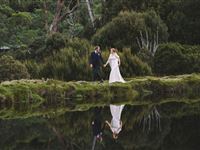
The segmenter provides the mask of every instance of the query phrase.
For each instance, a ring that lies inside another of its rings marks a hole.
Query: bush
[[[30,78],[34,79],[39,78],[40,78],[39,74],[40,76],[40,71],[41,67],[40,69],[41,65],[37,63],[35,62],[37,61],[31,60],[26,60],[24,63],[30,75]]]
[[[27,55],[29,58],[40,59],[42,58],[40,57],[43,57],[45,50],[46,45],[44,44],[45,42],[45,38],[47,37],[43,36],[40,36],[42,37],[37,37],[29,46],[29,54]]]
[[[4,55],[0,57],[0,81],[10,80],[26,78],[29,78],[30,75],[29,74],[26,67],[20,62],[14,59],[12,58],[14,57]]]
[[[102,46],[103,47],[116,47],[120,49],[124,47],[129,47],[133,50],[139,49],[138,44],[136,38],[140,36],[140,31],[144,33],[145,33],[145,29],[149,34],[149,38],[153,37],[153,36],[157,31],[158,29],[159,34],[159,38],[160,42],[165,41],[168,39],[167,27],[160,18],[154,11],[149,11],[147,12],[142,13],[130,12],[122,12],[110,22],[108,23],[99,30],[97,32],[93,37],[92,40],[94,44],[97,44]]]
[[[140,49],[140,50],[137,54],[137,55],[142,61],[146,63],[152,68],[153,66],[153,57],[152,53],[148,50],[144,48],[145,49]]]
[[[120,56],[121,64],[120,69],[122,76],[127,78],[129,77],[138,76],[151,75],[152,73],[151,69],[147,63],[142,62],[142,60],[135,55],[132,54],[130,49],[123,49],[123,52],[118,52],[119,56]],[[105,62],[109,55],[108,51],[107,53],[104,53],[104,61],[105,59]],[[111,69],[107,69],[106,68],[105,73],[107,75],[107,79],[108,78],[110,70]]]
[[[151,75],[152,73],[151,69],[147,63],[143,62],[140,58],[135,55],[131,54],[131,50],[129,49],[125,49],[124,48],[123,53],[120,54],[120,56],[122,64],[122,69],[121,67],[122,72],[126,78],[127,77],[138,76]]]
[[[66,45],[66,48],[70,48],[70,47],[77,51],[80,55],[85,55],[89,54],[91,49],[93,48],[90,43],[86,40],[82,39],[80,40],[79,38],[75,38],[73,39],[68,41]]]
[[[44,58],[44,61],[40,63],[39,64],[33,61],[28,61],[27,60],[26,65],[32,78],[52,78],[60,80],[67,80],[65,81],[74,80],[91,80],[92,78],[92,70],[89,66],[89,60],[90,54],[94,47],[86,40],[83,40],[76,38],[68,41],[65,48],[56,53],[55,55]],[[123,52],[119,52],[119,53],[122,63],[120,68],[123,76],[125,77],[129,77],[143,75],[150,75],[151,73],[151,68],[145,63],[140,60],[137,56],[132,54],[130,49],[124,49]],[[108,78],[110,72],[110,68],[108,67],[103,69],[103,74],[105,79],[109,79]],[[105,63],[109,55],[109,51],[105,52],[105,50],[102,54]]]
[[[40,77],[51,78],[53,78],[61,80],[88,80],[92,79],[92,76],[91,69],[89,66],[89,61],[90,51],[92,47],[86,40],[74,39],[73,41],[69,41],[66,48],[65,48],[61,50],[53,56],[47,57],[45,60],[44,64],[41,65]]]
[[[63,38],[62,34],[58,33],[55,33],[53,34],[47,38],[46,43],[46,48],[49,52],[49,49],[53,54],[53,51],[57,51],[62,48],[64,48],[66,43],[65,44],[64,36]]]
[[[168,44],[164,44],[159,47],[155,55],[154,62],[154,72],[157,74],[163,75],[167,75],[174,74],[172,75],[181,74],[197,72],[200,72],[200,47],[198,46],[194,46],[182,45],[178,43],[166,43]]]

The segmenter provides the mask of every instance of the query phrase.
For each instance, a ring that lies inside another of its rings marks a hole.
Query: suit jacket
[[[103,134],[104,129],[105,127],[105,123],[102,121],[102,117],[101,114],[102,108],[96,107],[94,110],[94,119],[92,123],[92,125],[93,135],[96,136],[102,134]],[[101,123],[103,122],[103,124]]]
[[[93,66],[93,68],[99,68],[103,63],[103,59],[101,55],[101,53],[95,52],[95,51],[91,53],[90,60],[90,64],[94,65]]]

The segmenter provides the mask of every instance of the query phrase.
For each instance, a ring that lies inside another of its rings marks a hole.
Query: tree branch
[[[71,10],[67,11],[60,17],[58,21],[61,21],[62,20],[69,15],[75,11],[78,7],[79,3],[77,3]],[[70,7],[70,5],[72,1],[71,1],[69,5]]]

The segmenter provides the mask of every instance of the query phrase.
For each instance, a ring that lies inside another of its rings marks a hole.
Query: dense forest
[[[114,47],[118,49],[122,64],[121,71],[123,76],[127,78],[135,76],[154,75],[169,75],[184,74],[200,72],[200,1],[198,0],[70,0],[0,0],[0,81],[25,78],[52,78],[62,80],[91,80],[91,70],[88,63],[90,52],[94,50],[94,45],[100,45],[102,49],[102,54],[105,62],[109,54],[109,48]],[[104,69],[104,78],[107,79],[109,69]]]

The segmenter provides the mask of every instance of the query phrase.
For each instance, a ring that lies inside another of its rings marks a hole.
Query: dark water
[[[103,138],[102,142],[96,141],[95,146],[95,150],[199,150],[200,142],[200,102],[198,101],[193,103],[177,102],[167,102],[160,104],[132,105],[126,104],[122,112],[121,118],[123,125],[122,130],[119,134],[117,140],[113,139],[111,131],[109,127],[105,127],[102,137]],[[85,107],[86,107],[85,112],[78,108],[72,111],[68,111],[64,113],[58,113],[56,112],[50,115],[46,114],[35,117],[30,117],[18,119],[2,119],[0,122],[0,149],[3,150],[91,150],[93,143],[92,121],[94,120],[96,116],[95,112],[96,106]],[[111,115],[109,105],[101,106],[100,119],[103,125],[105,120],[111,121]]]

